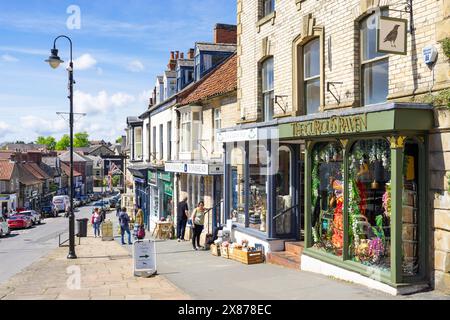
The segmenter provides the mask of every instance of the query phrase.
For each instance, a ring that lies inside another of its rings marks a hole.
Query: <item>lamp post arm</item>
[[[60,38],[64,38],[68,40],[70,44],[70,62],[73,62],[73,45],[72,41],[69,37],[64,35],[61,35],[56,38],[55,37],[54,44],[54,49],[56,49],[56,44],[57,40],[62,39]]]

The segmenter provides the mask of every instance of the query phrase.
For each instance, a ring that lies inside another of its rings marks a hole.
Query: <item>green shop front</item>
[[[169,215],[173,216],[173,199],[174,181],[174,177],[172,173],[166,172],[164,171],[163,167],[155,167],[148,170],[149,199],[150,203],[150,219],[152,224],[151,229],[155,224],[156,222],[162,219],[166,219]]]
[[[426,286],[429,280],[428,251],[427,174],[427,133],[433,126],[433,112],[428,105],[393,103],[338,112],[334,111],[310,116],[282,119],[279,125],[279,142],[304,141],[304,204],[304,247],[301,270],[316,272],[359,283],[394,294],[418,290],[422,285]]]

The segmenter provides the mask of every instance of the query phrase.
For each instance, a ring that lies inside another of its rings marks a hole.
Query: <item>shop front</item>
[[[165,172],[162,167],[148,170],[148,179],[150,199],[150,208],[152,224],[163,219],[168,219],[169,215],[173,217],[173,202],[174,178],[173,174],[169,172]]]
[[[304,156],[305,162],[305,207],[305,248],[302,258],[301,270],[316,272],[359,283],[394,294],[418,290],[422,285],[428,286],[429,272],[427,193],[427,133],[433,126],[433,114],[430,106],[392,103],[340,112],[331,112],[281,120],[278,127],[280,143],[303,140],[305,144]]]
[[[7,214],[7,213],[16,211],[17,207],[18,207],[17,196],[16,194],[0,194],[0,216],[3,215]]]
[[[147,168],[143,166],[137,166],[133,167],[129,167],[128,169],[133,176],[134,180],[134,202],[135,208],[142,209],[144,213],[144,220],[145,224],[149,229],[150,225],[150,220],[149,199],[150,199],[148,190],[147,173]],[[134,217],[135,212],[132,212]]]

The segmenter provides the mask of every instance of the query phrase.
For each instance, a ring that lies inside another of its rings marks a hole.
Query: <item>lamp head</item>
[[[55,48],[51,50],[51,57],[50,55],[49,59],[45,60],[53,69],[57,69],[64,61],[58,56],[58,50]]]

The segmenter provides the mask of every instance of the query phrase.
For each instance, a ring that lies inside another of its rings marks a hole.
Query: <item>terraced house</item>
[[[263,244],[270,261],[359,283],[394,294],[412,292],[431,286],[448,292],[450,288],[450,199],[446,172],[450,167],[450,142],[448,112],[448,101],[450,82],[449,46],[450,26],[450,0],[401,1],[353,0],[338,1],[310,0],[238,0],[237,87],[237,107],[241,120],[235,125],[221,130],[218,137],[226,149],[224,168],[224,217],[233,220],[233,237],[238,241],[245,239],[252,244]]]

